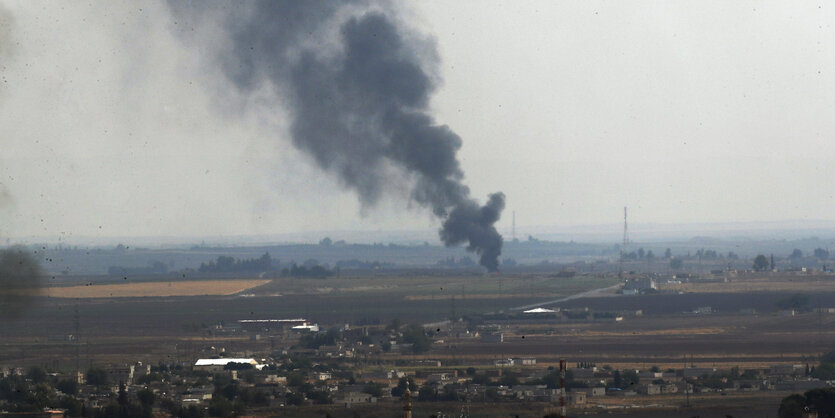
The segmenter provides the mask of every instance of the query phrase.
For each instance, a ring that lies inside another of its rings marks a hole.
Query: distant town
[[[561,416],[595,416],[689,410],[694,414],[723,412],[736,417],[776,415],[778,411],[826,411],[835,381],[835,310],[828,250],[817,248],[776,257],[701,249],[677,257],[671,250],[638,247],[613,260],[604,258],[558,263],[516,264],[499,274],[468,273],[452,256],[430,266],[399,268],[394,264],[304,263],[276,267],[272,252],[249,258],[222,256],[206,259],[187,273],[109,268],[105,275],[57,275],[21,317],[4,322],[0,398],[1,416],[399,416],[408,411],[413,416]],[[130,256],[135,250],[122,245],[103,254]],[[308,249],[328,251],[335,243],[325,241]],[[532,248],[560,246],[531,241]]]

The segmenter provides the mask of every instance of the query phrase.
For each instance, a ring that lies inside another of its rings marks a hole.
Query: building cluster
[[[463,322],[432,323],[430,328],[396,323],[352,328],[348,324],[320,331],[318,325],[301,318],[284,320],[243,320],[229,326],[216,326],[212,332],[226,337],[197,348],[180,360],[153,364],[136,363],[93,366],[86,371],[68,371],[0,368],[0,387],[14,387],[43,392],[41,404],[27,404],[29,398],[0,394],[0,411],[7,415],[24,410],[53,411],[62,406],[70,416],[86,416],[112,408],[144,408],[145,413],[163,416],[225,416],[232,413],[265,413],[280,408],[319,404],[348,409],[361,404],[399,403],[408,389],[414,402],[489,402],[493,403],[538,402],[552,406],[564,400],[571,408],[592,408],[605,397],[629,397],[778,390],[802,391],[834,385],[814,371],[814,365],[782,364],[760,369],[730,370],[691,366],[677,369],[619,370],[586,362],[577,363],[562,376],[552,358],[498,356],[476,359],[433,359],[431,347],[465,341],[501,344],[508,327],[499,318],[471,328]],[[549,320],[556,315],[581,315],[576,312],[533,308],[515,315],[530,321]],[[599,316],[597,320],[621,321],[619,315]],[[219,341],[228,341],[229,347],[217,347]],[[598,316],[584,311],[589,319]]]
[[[288,349],[262,358],[236,356],[198,359],[189,363],[146,365],[141,363],[114,365],[90,370],[85,373],[51,374],[56,382],[72,381],[75,385],[57,384],[51,395],[56,399],[73,396],[87,412],[105,408],[124,399],[139,405],[144,392],[153,394],[152,412],[157,415],[176,415],[185,409],[205,415],[217,415],[224,405],[244,411],[265,411],[307,404],[329,404],[346,408],[361,404],[398,403],[408,388],[415,402],[451,401],[466,402],[538,402],[555,405],[560,402],[562,384],[558,371],[552,366],[540,364],[532,357],[498,359],[491,362],[446,364],[438,360],[402,361],[396,366],[355,361],[350,356],[334,362],[334,355],[345,348],[329,347],[312,356],[300,356]],[[596,398],[655,396],[688,393],[720,393],[780,390],[799,391],[832,386],[834,382],[812,378],[807,365],[775,365],[768,368],[743,370],[720,370],[704,367],[687,367],[676,370],[620,370],[583,363],[567,369],[565,384],[565,402],[572,408],[593,408]],[[28,379],[31,373],[18,367],[0,371],[2,379]],[[6,416],[14,416],[8,410],[9,402],[0,401],[0,408]]]

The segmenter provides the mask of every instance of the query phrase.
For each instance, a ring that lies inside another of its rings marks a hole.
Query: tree
[[[140,402],[144,406],[149,407],[153,405],[155,401],[155,393],[151,390],[146,388],[141,390],[137,392],[137,396]]]
[[[242,362],[230,362],[225,365],[224,366],[224,370],[237,370],[241,371],[246,370],[250,370],[254,368],[253,364]]]
[[[829,251],[825,249],[821,248],[816,248],[814,251],[814,257],[820,260],[825,260],[829,258]]]
[[[815,389],[805,392],[806,404],[810,407],[817,411],[819,417],[828,417],[830,418],[835,417],[835,388],[830,387],[826,388]]]
[[[806,398],[799,394],[793,394],[786,397],[781,401],[778,412],[778,418],[801,418],[803,414],[806,402]]]
[[[776,302],[776,305],[781,309],[793,309],[798,310],[806,308],[809,304],[811,299],[809,295],[802,294],[794,294],[783,297]]]
[[[307,379],[306,378],[303,374],[299,373],[292,373],[294,374],[290,374],[287,378],[287,385],[291,387],[298,387],[305,383]]]
[[[803,258],[803,252],[799,249],[795,248],[789,256],[790,259],[795,260]]]
[[[668,248],[665,250],[664,257],[665,259],[669,259],[672,258],[672,253],[670,248]]]
[[[835,363],[835,350],[832,350],[822,355],[821,359],[821,363]]]
[[[302,405],[305,403],[305,399],[303,395],[291,391],[286,394],[286,404],[289,405]]]
[[[36,384],[44,382],[48,376],[46,372],[42,367],[34,366],[28,370],[26,377],[32,381],[32,382]]]
[[[810,374],[812,377],[823,380],[831,380],[835,379],[835,364],[831,363],[822,363],[819,365],[811,369]]]
[[[436,401],[438,397],[437,394],[437,389],[429,383],[425,383],[420,388],[418,392],[418,401]]]
[[[682,268],[683,267],[683,263],[682,259],[678,258],[672,258],[670,261],[670,267],[671,269],[675,269],[677,270]]]
[[[391,331],[398,332],[400,328],[401,324],[401,322],[398,318],[394,318],[387,327],[386,329]]]
[[[403,343],[412,343],[414,353],[422,353],[430,350],[431,345],[431,341],[426,334],[424,330],[420,325],[412,324],[407,327],[403,332]]]
[[[57,382],[56,387],[58,390],[65,394],[72,395],[76,395],[78,392],[78,384],[76,380],[68,379],[64,379]]]
[[[758,272],[766,271],[769,265],[768,259],[764,256],[765,255],[760,254],[755,257],[753,264],[753,269]]]
[[[65,416],[74,417],[82,417],[84,408],[82,402],[78,400],[71,396],[65,396],[60,399],[58,406],[66,410]]]
[[[409,391],[413,393],[417,391],[418,387],[410,377],[402,377],[399,381],[397,386],[391,390],[392,396],[399,398],[404,394],[408,384]]]
[[[637,371],[633,370],[625,370],[621,375],[621,380],[622,388],[629,387],[635,385],[639,382],[639,377]]]
[[[86,380],[88,384],[96,386],[106,386],[108,383],[108,378],[107,373],[104,369],[95,368],[87,371],[86,376]]]
[[[491,381],[490,377],[485,374],[477,374],[473,376],[472,377],[472,383],[475,384],[483,385],[487,385],[491,383]]]
[[[231,417],[233,410],[232,403],[225,397],[221,395],[213,395],[213,396],[209,404],[208,411],[211,416],[216,417]]]
[[[325,391],[320,390],[316,390],[307,394],[307,397],[316,404],[328,404],[332,403],[332,401],[329,393]]]
[[[499,380],[499,384],[505,386],[514,386],[519,384],[519,381],[517,377],[513,374],[509,373],[505,373]]]
[[[383,388],[381,384],[375,383],[369,383],[364,386],[363,391],[363,392],[371,395],[377,398],[379,398],[382,396],[383,392],[382,393]]]

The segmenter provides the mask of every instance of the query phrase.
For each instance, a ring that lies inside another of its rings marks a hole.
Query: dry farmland
[[[270,280],[250,280],[220,280],[149,282],[114,284],[104,284],[98,285],[94,284],[58,287],[50,287],[45,290],[45,296],[53,298],[124,298],[147,297],[197,296],[232,295],[266,284]]]

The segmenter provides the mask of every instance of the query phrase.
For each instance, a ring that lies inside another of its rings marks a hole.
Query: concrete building
[[[570,391],[567,397],[567,401],[568,405],[576,406],[581,405],[585,405],[587,401],[587,393],[584,391]]]
[[[510,367],[514,366],[515,362],[512,358],[507,358],[509,359],[501,359],[494,361],[494,365],[498,367]]]
[[[361,404],[376,403],[377,398],[369,394],[360,392],[346,392],[337,398],[335,401],[336,404],[340,404],[349,409],[353,404]]]
[[[106,369],[107,373],[108,381],[112,384],[116,384],[123,383],[129,385],[133,383],[134,375],[134,365],[111,365]]]
[[[637,278],[635,279],[631,279],[626,282],[623,287],[622,292],[625,295],[632,295],[644,293],[656,290],[657,286],[653,278]]]

